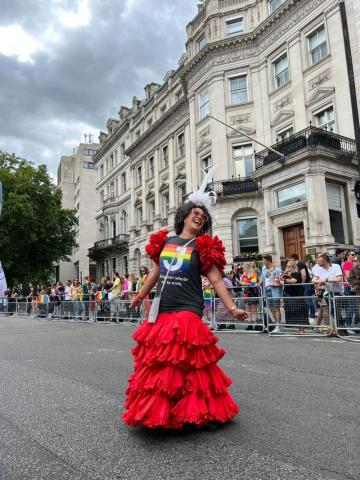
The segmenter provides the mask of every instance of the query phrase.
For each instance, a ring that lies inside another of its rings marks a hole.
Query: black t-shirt
[[[162,293],[159,312],[191,311],[200,316],[202,315],[204,304],[200,271],[200,261],[199,254],[195,248],[195,238],[187,247],[183,247],[189,240],[174,236],[167,239],[160,256],[160,274],[158,284],[157,293],[160,293],[162,285],[170,264],[178,248],[182,248],[172,266]]]
[[[301,270],[305,269],[306,274],[306,278],[304,283],[311,283],[311,277],[307,267],[305,263],[301,261],[299,261],[297,265],[298,270],[301,276]]]
[[[301,284],[302,282],[301,274],[298,272],[293,272],[288,278],[292,279],[296,279],[297,283],[293,284],[284,284],[283,294],[286,296],[294,297],[299,296],[303,296],[304,294],[304,286]],[[284,278],[286,278],[285,276],[284,274]]]

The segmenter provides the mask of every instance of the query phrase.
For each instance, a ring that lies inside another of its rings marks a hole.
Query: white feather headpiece
[[[190,201],[194,203],[199,206],[204,205],[209,212],[212,207],[216,204],[217,196],[215,191],[205,191],[207,187],[212,181],[212,169],[209,169],[208,172],[204,172],[204,177],[200,187],[192,192],[188,197],[185,202],[185,203]]]

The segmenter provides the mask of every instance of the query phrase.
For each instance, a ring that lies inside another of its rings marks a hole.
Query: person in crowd
[[[274,333],[280,333],[281,314],[280,305],[282,294],[282,270],[278,267],[274,265],[271,255],[263,255],[263,264],[260,281],[264,298],[270,299],[269,302],[269,309],[272,316],[273,323],[275,323],[275,328],[271,331]]]
[[[216,346],[217,339],[201,319],[204,305],[201,274],[206,275],[231,316],[235,319],[241,320],[247,318],[248,313],[237,308],[228,292],[220,273],[226,264],[223,245],[217,237],[212,238],[205,233],[211,229],[211,217],[208,209],[203,203],[199,204],[189,201],[179,207],[175,216],[175,236],[168,237],[167,231],[161,231],[152,235],[146,250],[155,263],[134,303],[139,305],[157,282],[159,293],[164,279],[168,272],[168,278],[161,296],[159,312],[155,323],[143,322],[134,335],[137,345],[133,351],[135,359],[135,372],[130,378],[126,395],[125,412],[122,419],[130,426],[142,425],[149,428],[181,429],[189,423],[199,427],[210,422],[225,423],[238,413],[239,409],[227,390],[231,382],[216,363],[225,353]],[[147,385],[156,385],[156,388],[148,389]]]
[[[37,288],[35,284],[31,282],[28,285],[27,294],[26,292],[27,304],[27,315],[30,315],[35,316],[37,313],[36,309],[37,305],[37,296],[38,298]]]
[[[306,285],[303,285],[303,276],[298,269],[296,260],[290,260],[286,263],[285,271],[282,276],[282,280],[284,285],[283,292],[284,301],[285,319],[285,324],[304,325],[309,325],[307,302],[304,296]],[[298,329],[298,333],[305,333],[305,328],[301,326]]]
[[[48,318],[51,319],[53,315],[54,316],[59,316],[61,303],[60,300],[60,295],[59,291],[55,282],[50,285],[51,286],[47,289],[48,297],[49,295],[48,312]]]
[[[80,283],[77,279],[74,279],[70,288],[72,303],[73,301],[73,312],[75,319],[81,319],[83,310],[83,305],[82,301],[83,297],[83,292],[82,287]]]
[[[338,248],[335,250],[335,254],[331,262],[332,264],[336,264],[340,266],[341,267],[345,260],[346,250],[342,248]]]
[[[137,292],[141,291],[145,284],[147,278],[149,274],[149,269],[145,266],[141,266],[140,268],[139,277],[137,282],[136,289]],[[144,300],[141,304],[139,310],[141,321],[143,321],[148,314],[150,309],[150,293],[149,291],[144,299]]]
[[[65,286],[64,291],[64,307],[63,305],[64,318],[67,319],[73,316],[73,312],[72,297],[71,293],[72,281],[68,279]]]
[[[313,262],[310,260],[305,260],[304,262],[307,268],[311,279],[312,279],[313,275]]]
[[[112,287],[112,282],[111,284],[109,280],[110,280],[108,276],[103,276],[100,281],[100,289],[102,293],[103,298],[100,304],[100,318],[105,319],[105,318],[109,318],[111,315],[111,311],[110,304],[108,298],[108,292]]]
[[[346,326],[350,328],[347,329],[347,333],[352,334],[360,333],[360,305],[359,298],[355,298],[360,296],[360,250],[352,250],[351,252],[355,253],[355,261],[350,271],[347,276],[347,279],[351,293],[357,297],[347,300],[349,303],[347,310]],[[354,328],[352,328],[352,323],[354,320]],[[345,275],[345,268],[344,273]]]
[[[227,328],[231,329],[235,329],[235,325],[232,323],[228,324],[220,322],[228,322],[232,320],[231,316],[230,316],[225,304],[220,299],[216,303],[216,309],[214,322],[213,329],[218,330]],[[235,296],[233,283],[231,279],[232,275],[227,275],[224,271],[220,274],[228,292],[232,298]]]
[[[94,288],[90,287],[89,292],[89,302],[88,315],[89,321],[95,322],[96,320],[96,301],[95,296],[96,292]]]
[[[251,300],[246,300],[246,310],[250,313],[249,321],[256,324],[257,316],[257,312],[259,305],[258,300],[254,300],[260,296],[260,292],[258,284],[259,280],[258,273],[254,266],[254,262],[246,262],[243,267],[244,271],[240,279],[241,285],[245,287],[243,291],[243,298],[248,298]]]
[[[305,262],[301,261],[297,254],[293,254],[289,257],[295,264],[297,270],[301,276],[301,282],[304,286],[303,296],[307,297],[307,302],[308,308],[310,315],[309,321],[311,324],[315,324],[316,306],[315,300],[314,296],[315,296],[314,286],[312,283],[312,278],[308,269]]]
[[[115,271],[114,273],[113,271],[113,283],[111,287],[108,291],[108,298],[110,299],[109,293],[111,292],[112,301],[113,301],[115,308],[114,313],[114,317],[115,321],[123,321],[123,319],[120,319],[120,296],[122,284],[121,279],[119,272]]]
[[[315,271],[312,281],[315,285],[315,290],[321,301],[320,303],[321,307],[319,313],[317,324],[319,325],[328,323],[328,316],[334,314],[333,308],[333,304],[330,297],[334,294],[339,295],[343,294],[343,289],[342,285],[343,277],[343,273],[340,265],[336,263],[332,263],[330,256],[326,253],[320,253],[317,260],[318,266]]]
[[[206,276],[202,276],[202,286],[204,302],[203,319],[206,323],[210,324],[212,328],[216,329],[216,323],[214,324],[212,316],[212,312],[213,302],[214,297],[213,288],[211,284]]]
[[[91,285],[89,276],[85,276],[84,279],[82,286],[83,298],[83,302],[84,308],[85,318],[89,318],[89,307],[90,293]]]
[[[8,315],[12,316],[13,315],[16,313],[16,291],[15,293],[14,289],[6,289],[4,293],[5,299],[6,297],[7,311]]]
[[[129,273],[125,273],[122,283],[121,290],[121,298],[122,300],[127,302],[130,298],[131,291],[132,285],[131,287],[131,282],[129,279]]]

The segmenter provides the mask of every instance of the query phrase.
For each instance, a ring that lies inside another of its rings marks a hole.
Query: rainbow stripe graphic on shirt
[[[161,253],[160,257],[160,261],[161,267],[167,270],[174,256],[177,254],[177,257],[174,261],[171,268],[171,272],[187,272],[190,267],[191,256],[193,251],[193,246],[187,246],[181,253],[177,253],[177,249],[182,247],[177,244],[167,243]]]

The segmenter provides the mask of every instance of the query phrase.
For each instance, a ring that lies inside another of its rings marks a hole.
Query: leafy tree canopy
[[[9,286],[30,281],[45,282],[53,275],[53,263],[62,260],[66,260],[76,245],[75,236],[77,221],[74,210],[63,209],[61,204],[62,194],[61,190],[57,188],[48,173],[45,165],[36,166],[31,162],[0,151],[0,180],[3,185],[3,208],[0,217],[0,259],[3,265]]]

